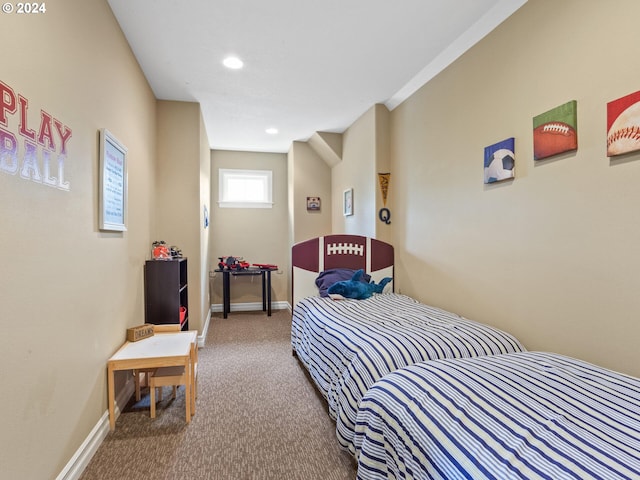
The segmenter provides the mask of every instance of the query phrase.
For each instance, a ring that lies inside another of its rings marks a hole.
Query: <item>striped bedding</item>
[[[346,300],[334,301],[328,298],[309,297],[298,302],[294,308],[292,322],[292,347],[327,401],[330,416],[336,420],[336,434],[342,447],[354,453],[353,439],[355,420],[360,399],[372,384],[386,374],[398,368],[428,359],[469,357],[523,351],[524,347],[512,336],[502,331],[418,302],[403,294],[377,294],[367,300]]]
[[[358,480],[393,479],[543,479],[555,480],[574,479],[640,479],[640,380],[561,355],[541,352],[524,352],[513,354],[454,360],[440,360],[418,363],[391,373],[375,384],[363,398],[358,412],[355,440],[358,459]]]

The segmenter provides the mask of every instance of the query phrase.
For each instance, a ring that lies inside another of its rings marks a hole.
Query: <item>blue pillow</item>
[[[338,282],[343,281],[351,280],[356,271],[356,270],[345,268],[338,268],[322,271],[316,279],[316,285],[319,290],[320,297],[327,297],[328,295],[327,291],[330,286]],[[360,281],[364,283],[369,283],[371,279],[370,275],[364,273]]]

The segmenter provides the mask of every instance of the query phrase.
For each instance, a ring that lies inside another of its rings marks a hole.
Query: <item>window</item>
[[[219,206],[222,208],[272,208],[272,171],[264,170],[219,169]]]

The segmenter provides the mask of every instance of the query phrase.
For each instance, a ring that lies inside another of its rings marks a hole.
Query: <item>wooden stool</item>
[[[173,367],[162,367],[157,369],[151,376],[149,380],[150,396],[150,414],[151,418],[156,418],[156,388],[161,388],[164,386],[173,386],[173,398],[175,398],[178,385],[186,385],[186,377],[185,368],[180,366]],[[188,417],[187,421],[191,420]],[[193,411],[190,413],[193,415]]]
[[[156,414],[156,388],[161,388],[164,386],[173,386],[173,398],[176,398],[177,386],[182,385],[186,385],[187,375],[183,366],[174,366],[172,367],[161,367],[156,369],[151,373],[148,381],[150,390],[150,414],[151,418],[155,418]],[[189,405],[185,405],[186,412],[190,411],[190,415],[186,413],[188,423],[190,420],[189,416],[195,415],[195,401],[197,393],[197,374],[198,352],[197,343],[193,343],[191,347],[191,381],[190,400]],[[180,325],[162,326],[155,325],[154,330],[156,333],[163,332],[180,331]],[[157,397],[162,401],[162,389]]]
[[[162,387],[169,386],[173,387],[173,398],[176,398],[177,385],[184,385],[186,389],[187,377],[184,367],[161,367],[154,370],[149,379],[149,383],[151,410],[151,418],[156,418],[156,388],[161,388],[160,393],[157,398],[162,401]],[[198,347],[195,343],[191,345],[191,388],[190,395],[185,395],[185,403],[190,396],[189,405],[185,405],[187,413],[187,423],[196,412],[196,399],[198,395]]]

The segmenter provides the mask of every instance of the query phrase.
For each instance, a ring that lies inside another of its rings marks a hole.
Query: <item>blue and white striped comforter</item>
[[[379,294],[365,300],[346,300],[334,301],[328,298],[308,297],[299,302],[294,308],[292,322],[292,346],[328,403],[329,413],[336,421],[336,433],[341,446],[355,454],[353,439],[356,416],[360,400],[370,386],[387,373],[408,365],[425,360],[443,358],[456,358],[524,351],[524,347],[512,336],[502,331],[418,302],[410,297],[398,294]]]
[[[492,479],[607,480],[640,478],[640,380],[561,355],[537,352],[524,353],[455,360],[440,360],[418,363],[391,373],[376,383],[362,399],[358,413],[355,440],[358,459],[358,480],[398,479]]]

